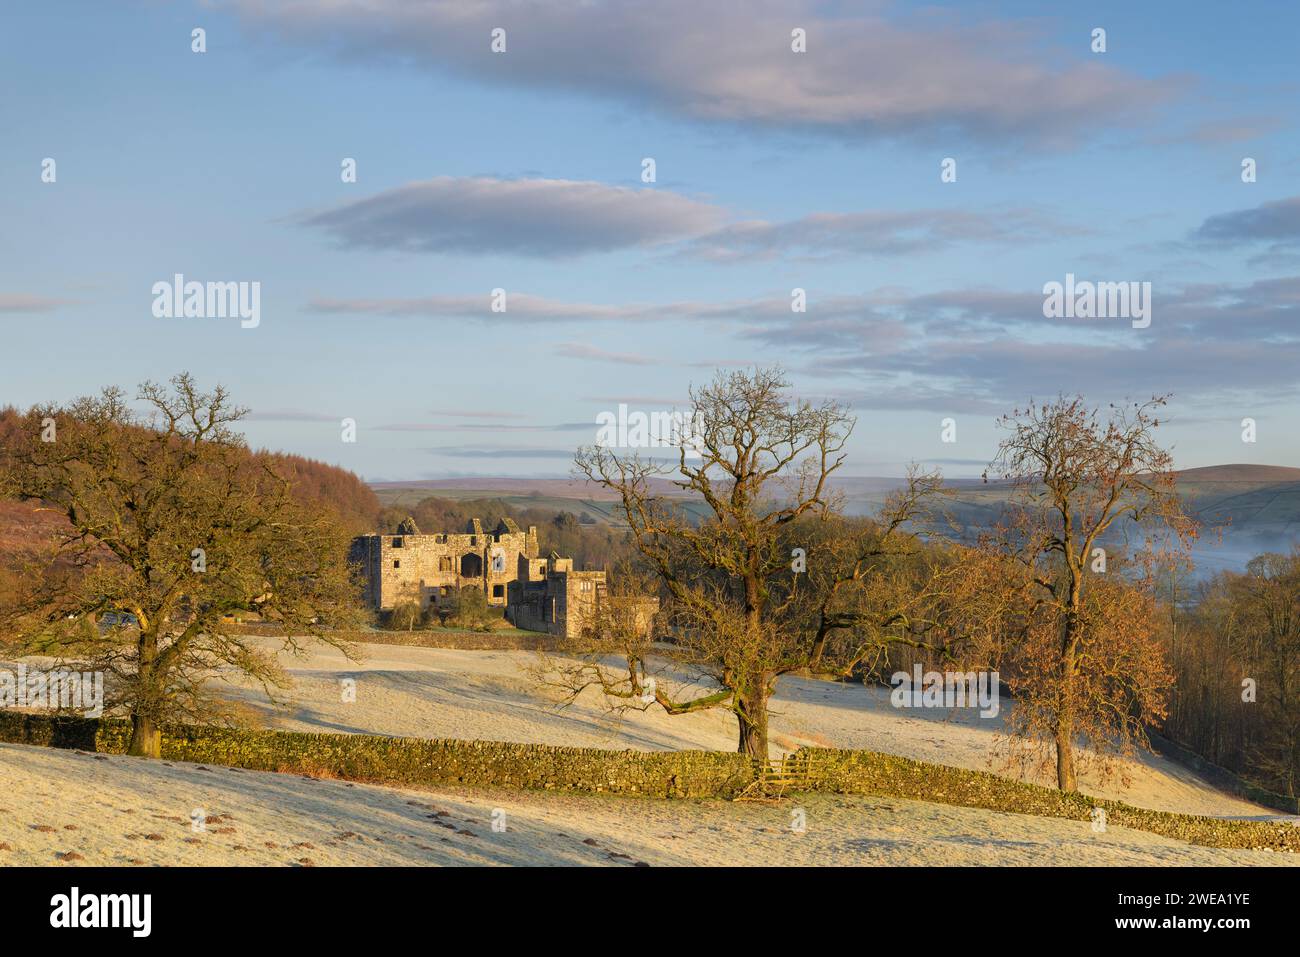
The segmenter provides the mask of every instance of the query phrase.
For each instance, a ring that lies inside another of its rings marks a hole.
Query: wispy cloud
[[[456,424],[437,423],[391,423],[372,427],[371,431],[398,432],[474,433],[491,432],[507,433],[520,432],[555,432],[574,431],[591,427],[589,423],[563,423],[547,425],[533,425],[490,423]]]
[[[879,210],[845,213],[818,213],[784,222],[743,221],[692,241],[685,253],[719,261],[743,261],[787,255],[820,258],[854,255],[900,256],[921,251],[930,252],[960,243],[995,244],[1020,244],[1083,234],[1087,231],[1073,227],[1038,209],[1007,208],[984,211],[954,210]]]
[[[1031,396],[1078,390],[1092,396],[1121,396],[1134,391],[1172,391],[1194,397],[1259,395],[1264,390],[1298,391],[1294,369],[1300,366],[1300,276],[1241,283],[1162,285],[1155,292],[1152,327],[1136,331],[1125,321],[1044,319],[1042,289],[959,288],[920,293],[892,288],[811,298],[806,313],[792,313],[788,297],[780,294],[752,299],[610,305],[546,300],[529,314],[533,321],[562,323],[582,316],[648,322],[708,323],[753,345],[756,352],[777,356],[800,372],[826,382],[851,377],[858,384],[838,394],[862,408],[997,411]],[[554,351],[568,357],[639,366],[662,364],[665,360],[639,353],[615,352],[587,342],[563,342]],[[455,311],[444,302],[434,312]]]
[[[52,311],[64,305],[71,304],[75,300],[26,294],[0,294],[0,313],[27,313]]]
[[[711,123],[820,132],[857,139],[892,137],[939,138],[966,137],[989,142],[1071,147],[1080,142],[1080,115],[1089,117],[1088,131],[1137,124],[1185,86],[1181,78],[1147,78],[1052,47],[1027,21],[902,15],[885,2],[846,7],[810,0],[664,0],[651,4],[565,0],[535,4],[484,0],[471,4],[398,0],[227,0],[252,29],[356,62],[402,63],[498,85],[600,97]],[[488,48],[491,30],[506,29],[507,53],[498,56]],[[807,53],[791,52],[794,28],[806,31]]]
[[[269,409],[271,410],[251,411],[245,416],[244,421],[257,422],[329,422],[337,424],[341,421],[341,417],[324,413],[293,409]]]
[[[851,377],[862,383],[843,394],[859,408],[1001,411],[1028,397],[1078,391],[1096,400],[1170,391],[1191,404],[1240,403],[1249,407],[1300,394],[1294,370],[1300,365],[1300,277],[1241,284],[1204,284],[1164,290],[1156,297],[1151,328],[1137,331],[1122,323],[1088,320],[1063,323],[1041,318],[1041,296],[958,291],[899,298],[873,315],[875,329],[892,317],[899,323],[884,343],[852,330],[793,322],[777,327],[752,327],[748,334],[780,345],[792,363],[802,362],[801,372],[821,378]]]
[[[1226,244],[1269,243],[1287,246],[1300,244],[1300,196],[1264,203],[1255,207],[1209,216],[1193,234],[1195,239]]]
[[[292,221],[327,232],[345,247],[466,255],[518,255],[546,258],[568,257],[640,247],[659,247],[685,259],[724,262],[788,256],[824,258],[859,255],[899,256],[963,244],[1008,245],[1085,235],[1089,231],[1038,208],[871,210],[838,213],[818,212],[784,221],[742,220],[722,208],[662,189],[634,189],[597,183],[548,179],[439,178],[395,188],[324,211],[299,214]]]
[[[660,365],[663,360],[640,353],[616,352],[607,350],[585,343],[576,343],[571,342],[558,344],[553,350],[556,354],[564,357],[603,362],[633,365]]]
[[[435,318],[473,318],[490,319],[494,322],[597,322],[662,319],[668,317],[659,306],[651,304],[628,304],[610,305],[565,301],[519,292],[508,292],[505,312],[493,312],[491,297],[486,293],[470,296],[433,296],[418,298],[384,298],[346,299],[315,297],[306,305],[310,311],[340,315],[380,315]]]
[[[430,414],[458,418],[483,419],[518,419],[524,417],[523,413],[477,409],[461,409],[435,408],[429,410]]]
[[[493,313],[489,295],[348,299],[317,297],[307,302],[306,309],[323,314],[489,320],[494,323],[577,324],[630,322],[647,323],[714,321],[752,328],[757,324],[770,324],[777,337],[784,322],[805,330],[817,323],[851,332],[877,332],[898,322],[895,311],[905,303],[915,314],[946,317],[954,326],[962,322],[1007,321],[1041,321],[1041,294],[974,289],[919,295],[886,289],[860,294],[813,294],[807,301],[807,312],[795,314],[788,289],[768,295],[728,300],[682,300],[662,302],[597,303],[557,299],[520,292],[509,293],[506,312]]]
[[[1247,116],[1238,114],[1229,117],[1211,119],[1194,125],[1180,132],[1152,137],[1154,143],[1161,144],[1190,144],[1206,146],[1218,146],[1255,139],[1276,131],[1284,126],[1280,117],[1260,115]]]
[[[572,459],[575,451],[571,448],[558,449],[531,447],[499,446],[441,446],[424,449],[428,452],[447,457],[469,459]]]
[[[703,234],[722,225],[724,215],[717,207],[665,190],[628,188],[592,182],[546,179],[440,178],[411,183],[326,210],[297,215],[295,222],[325,231],[345,247],[459,254],[508,254],[548,258],[559,258],[631,247],[651,246]]]
[[[684,404],[684,397],[676,398],[667,398],[660,396],[641,396],[583,396],[580,401],[596,403],[604,407],[613,406],[622,403],[651,407],[672,408]]]

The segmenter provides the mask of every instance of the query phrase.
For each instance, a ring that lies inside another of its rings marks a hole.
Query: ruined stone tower
[[[503,519],[493,532],[485,532],[479,519],[471,519],[464,533],[422,534],[410,517],[400,524],[397,535],[363,535],[353,542],[353,559],[361,564],[366,578],[366,602],[384,611],[403,601],[417,601],[423,609],[434,603],[447,604],[459,589],[470,586],[480,588],[490,605],[505,607],[509,583],[517,578],[521,558],[535,558],[539,550],[535,525],[523,532],[512,519]]]

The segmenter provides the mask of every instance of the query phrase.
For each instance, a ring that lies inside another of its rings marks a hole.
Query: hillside
[[[262,451],[252,454],[271,463],[277,473],[290,479],[295,497],[305,505],[324,507],[333,511],[342,525],[350,532],[357,534],[373,530],[380,510],[380,503],[372,490],[354,473],[325,463],[296,456]],[[25,555],[31,555],[54,543],[58,535],[71,527],[58,511],[41,507],[39,503],[0,498],[0,573]]]
[[[519,511],[536,510],[551,512],[585,513],[601,524],[623,526],[617,494],[587,480],[571,479],[527,479],[503,477],[474,478],[372,483],[371,487],[385,508],[409,508],[429,497],[458,501],[493,499],[502,502]],[[652,479],[650,485],[658,494],[679,499],[688,511],[703,515],[703,503],[665,479]]]
[[[1097,834],[1087,822],[1011,814],[894,798],[805,794],[771,805],[709,800],[653,800],[445,786],[419,790],[12,745],[0,747],[0,864],[213,865],[694,865],[1297,865],[1300,855],[1202,848],[1119,826]],[[719,710],[673,717],[654,710],[614,718],[591,692],[566,708],[528,672],[538,661],[532,654],[368,645],[363,662],[348,661],[331,649],[317,649],[304,658],[282,658],[294,680],[283,707],[272,707],[251,687],[242,693],[267,726],[285,729],[516,741],[633,749],[728,748],[734,744],[735,718]],[[873,748],[914,758],[1020,776],[993,760],[999,723],[934,712],[899,713],[878,688],[788,678],[773,701],[773,741],[780,750],[807,744]],[[1220,792],[1185,768],[1151,755],[1130,766],[1131,787],[1084,780],[1084,790],[1140,806],[1214,816],[1275,819],[1275,813]],[[338,692],[340,678],[355,679],[356,700],[343,703]],[[795,834],[789,827],[792,808],[805,811],[808,830]],[[189,822],[198,808],[209,818],[206,830],[196,833]],[[490,822],[503,814],[507,830],[494,832]]]
[[[735,716],[719,709],[672,716],[657,708],[612,715],[594,687],[569,704],[531,672],[540,664],[536,653],[517,651],[472,651],[389,645],[363,645],[365,661],[349,661],[334,649],[316,646],[304,658],[280,657],[293,682],[282,709],[269,705],[260,690],[249,687],[238,696],[267,727],[285,730],[380,734],[407,737],[495,740],[611,749],[666,750],[735,750],[737,729]],[[772,701],[771,744],[775,753],[813,746],[875,750],[920,760],[994,772],[1048,786],[1054,783],[1050,773],[1007,767],[1000,750],[1001,719],[979,719],[966,712],[921,709],[901,712],[890,705],[888,689],[855,683],[819,681],[786,676]],[[1127,765],[1131,787],[1083,772],[1081,790],[1150,809],[1223,816],[1271,816],[1273,812],[1225,794],[1181,766],[1153,754]],[[688,693],[666,666],[657,677],[679,699]],[[345,677],[356,681],[356,701],[341,702],[338,688]]]
[[[405,492],[450,498],[477,497],[492,495],[526,498],[556,498],[566,500],[617,501],[618,494],[586,479],[536,479],[505,477],[469,477],[465,478],[371,483],[371,487],[387,505],[393,496]],[[684,494],[666,479],[652,479],[650,485],[662,495]]]
[[[1191,483],[1241,483],[1264,484],[1290,482],[1300,482],[1300,468],[1281,466],[1249,464],[1229,464],[1188,469],[1178,472],[1180,481]]]

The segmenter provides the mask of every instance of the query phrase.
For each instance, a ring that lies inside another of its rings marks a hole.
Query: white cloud
[[[877,3],[842,6],[808,0],[658,0],[654,3],[587,0],[549,0],[545,3],[382,0],[228,0],[252,28],[354,61],[412,64],[497,85],[570,92],[611,99],[704,121],[829,132],[849,137],[921,136],[927,139],[962,135],[999,143],[1032,142],[1069,147],[1084,133],[1111,126],[1134,124],[1183,86],[1181,80],[1149,79],[1052,47],[1021,21],[1004,19],[975,24],[960,15],[899,16],[893,4]],[[488,35],[497,26],[507,30],[507,53],[491,53]],[[791,52],[791,30],[797,26],[807,32],[807,53]]]
[[[718,208],[666,190],[627,188],[592,182],[545,179],[454,178],[445,176],[398,187],[326,210],[297,216],[297,222],[326,231],[345,246],[422,252],[511,254],[542,257],[564,257],[631,247],[650,246],[697,236],[721,226],[724,213]]]

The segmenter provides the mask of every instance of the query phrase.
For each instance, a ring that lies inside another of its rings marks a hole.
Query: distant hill
[[[557,512],[585,512],[602,524],[624,525],[618,513],[619,495],[585,479],[536,479],[501,477],[469,477],[453,479],[371,483],[371,487],[385,507],[410,507],[431,496],[457,501],[490,498],[502,501],[517,509],[542,509]],[[683,498],[688,502],[690,497],[666,479],[651,479],[651,486],[658,494]]]
[[[1300,482],[1300,468],[1282,466],[1247,464],[1229,464],[1180,470],[1177,474],[1180,481],[1200,483],[1207,482],[1251,483],[1262,484],[1288,482]]]
[[[513,496],[540,496],[584,500],[617,500],[617,494],[585,479],[538,479],[507,477],[468,477],[452,479],[418,480],[399,482],[374,482],[369,485],[386,504],[392,495],[405,491],[424,491],[428,494],[451,498],[464,497],[468,494],[481,498],[485,493],[503,494]],[[651,485],[663,494],[683,494],[668,479],[651,479]]]
[[[1202,524],[1202,537],[1192,551],[1196,566],[1195,577],[1202,578],[1221,570],[1241,570],[1252,557],[1267,551],[1287,551],[1300,542],[1300,468],[1267,465],[1233,464],[1183,470],[1176,473],[1177,488],[1187,511]],[[970,535],[993,524],[1005,506],[1011,490],[1008,485],[967,480],[947,483],[954,492],[945,509],[953,521]],[[880,507],[888,491],[863,487],[846,489],[846,509],[853,514],[871,514]]]

